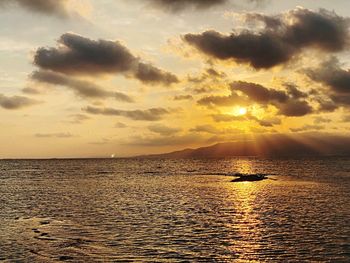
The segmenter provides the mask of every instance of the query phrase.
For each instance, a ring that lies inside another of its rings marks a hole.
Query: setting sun
[[[238,111],[239,115],[243,115],[247,114],[247,109],[243,107],[240,107]]]

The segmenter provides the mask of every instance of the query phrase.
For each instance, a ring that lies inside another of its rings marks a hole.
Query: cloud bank
[[[67,4],[70,0],[0,0],[0,7],[3,6],[10,6],[17,5],[24,8],[30,10],[28,11],[32,11],[45,14],[51,14],[56,15],[62,17],[67,17],[69,13],[67,9]]]
[[[345,50],[348,45],[349,35],[349,20],[332,12],[322,9],[317,12],[301,8],[299,8],[277,16],[267,16],[259,14],[248,14],[250,20],[256,20],[264,22],[264,30],[257,32],[250,30],[245,30],[239,33],[235,32],[229,35],[212,30],[206,31],[199,34],[187,34],[182,37],[186,42],[194,47],[199,51],[211,57],[222,60],[233,60],[239,63],[243,63],[248,64],[256,69],[267,69],[287,62],[302,52],[305,48],[313,48],[325,52],[337,52]]]
[[[88,75],[111,74],[121,74],[125,76],[135,78],[146,84],[157,84],[170,85],[179,81],[177,77],[173,74],[158,68],[154,66],[150,63],[144,62],[138,57],[134,56],[129,50],[118,41],[102,40],[94,40],[72,33],[64,33],[58,41],[59,46],[50,48],[42,47],[37,50],[34,59],[34,64],[43,69],[71,75]]]

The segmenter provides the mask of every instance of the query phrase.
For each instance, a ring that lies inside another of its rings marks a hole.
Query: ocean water
[[[234,158],[235,159],[180,160],[101,159],[97,160],[0,160],[0,261],[7,262],[237,262],[350,262],[350,158],[278,159]],[[270,179],[258,182],[232,183],[232,177],[224,175],[231,172],[254,173],[271,173]]]

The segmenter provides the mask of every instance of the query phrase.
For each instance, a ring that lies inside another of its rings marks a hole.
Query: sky
[[[210,145],[218,143],[253,139],[257,137],[280,134],[302,140],[305,133],[309,139],[311,134],[348,136],[350,129],[350,95],[349,46],[350,2],[345,0],[287,0],[127,0],[0,0],[0,158],[118,157],[164,152]]]

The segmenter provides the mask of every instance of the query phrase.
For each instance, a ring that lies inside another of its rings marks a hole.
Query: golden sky
[[[0,0],[0,158],[98,157],[121,156],[166,152],[191,147],[197,147],[262,135],[284,134],[297,137],[310,133],[347,135],[350,130],[350,89],[349,48],[350,2],[345,0],[305,0],[301,1],[253,0],[79,0]]]

